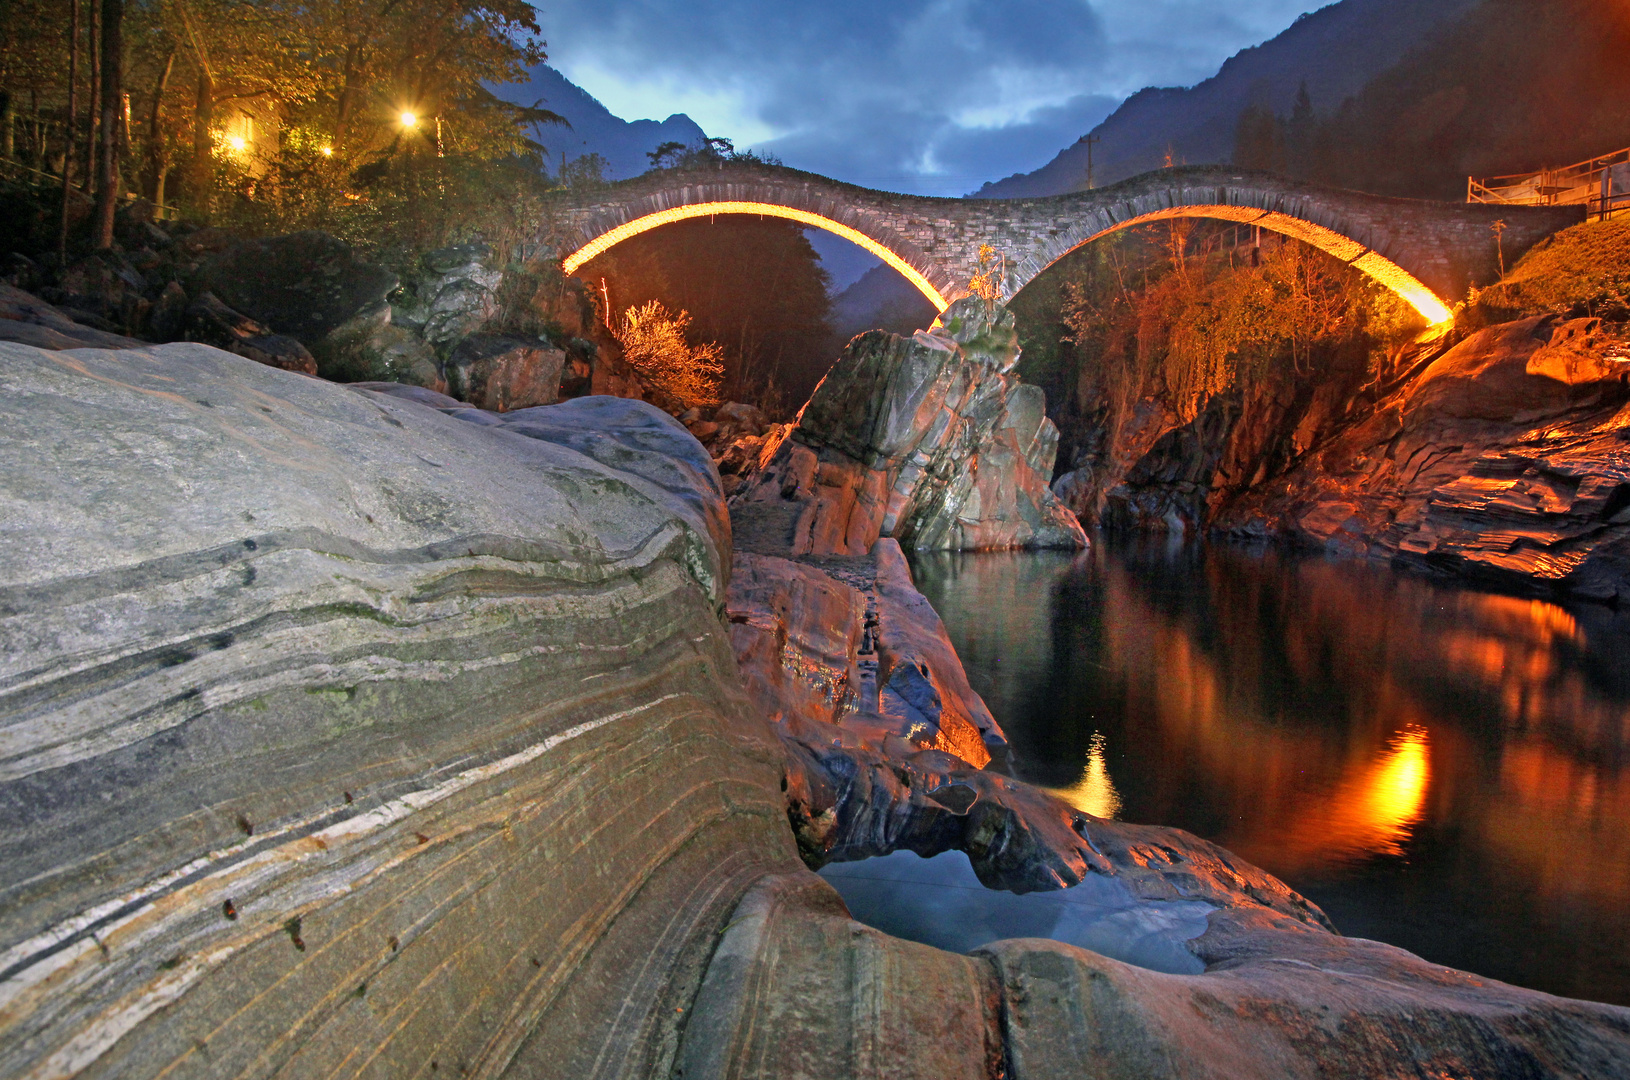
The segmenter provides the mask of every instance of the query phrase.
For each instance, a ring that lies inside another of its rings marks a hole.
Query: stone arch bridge
[[[1258,227],[1306,241],[1362,271],[1402,296],[1434,324],[1450,317],[1448,304],[1465,295],[1468,286],[1494,281],[1502,253],[1507,265],[1551,233],[1583,220],[1580,208],[1525,208],[1394,199],[1302,183],[1268,174],[1223,167],[1185,167],[1155,171],[1100,189],[1051,197],[1007,200],[940,198],[882,192],[791,169],[758,163],[722,162],[711,168],[656,171],[634,179],[552,196],[539,240],[559,253],[568,274],[624,239],[669,222],[731,213],[781,217],[828,230],[865,247],[906,276],[940,311],[966,292],[983,244],[1002,254],[1001,295],[1007,300],[1058,259],[1078,246],[1121,228],[1178,217],[1209,217]]]

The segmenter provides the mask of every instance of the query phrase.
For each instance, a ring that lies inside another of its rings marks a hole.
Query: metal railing
[[[1527,206],[1558,206],[1581,205],[1586,207],[1587,218],[1602,220],[1630,213],[1630,147],[1564,167],[1483,179],[1468,177],[1467,203]]]

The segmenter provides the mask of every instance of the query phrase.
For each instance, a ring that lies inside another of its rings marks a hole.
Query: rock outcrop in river
[[[950,753],[881,732],[877,755],[905,743],[917,766],[876,760],[864,808],[899,825],[864,831],[887,845],[983,844],[996,874],[1021,863],[1020,825],[1138,903],[1210,904],[1206,931],[1187,945],[1207,973],[1165,976],[1050,941],[1010,940],[964,956],[893,938],[851,921],[833,889],[799,863],[787,795],[824,814],[816,787],[741,686],[725,609],[731,531],[713,464],[681,426],[644,404],[595,398],[498,415],[416,388],[348,389],[194,344],[100,352],[0,345],[0,521],[0,1074],[19,1077],[124,1076],[1014,1077],[1624,1076],[1630,1072],[1630,1011],[1532,993],[1429,965],[1397,949],[1333,935],[1306,901],[1227,853],[1175,831],[1091,821]],[[959,694],[935,655],[899,578],[878,574],[883,649],[920,668],[897,687],[912,708]]]
[[[881,535],[917,550],[973,550],[1021,547],[1083,547],[1087,540],[1073,514],[1058,503],[1048,488],[1058,441],[1041,389],[1024,384],[1012,372],[1020,355],[1013,317],[1006,309],[970,296],[946,311],[943,326],[908,338],[877,331],[856,338],[820,384],[765,469],[737,499],[749,504],[754,522],[782,536],[792,553],[865,555]]]

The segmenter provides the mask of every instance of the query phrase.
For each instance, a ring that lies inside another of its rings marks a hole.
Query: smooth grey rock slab
[[[797,866],[778,787],[780,751],[744,703],[722,626],[723,550],[696,506],[717,498],[711,483],[683,492],[681,471],[662,472],[667,487],[554,442],[462,422],[425,406],[282,372],[199,344],[59,352],[0,347],[0,695],[0,1076],[371,1075],[664,1075],[712,944],[735,902],[762,873]]]

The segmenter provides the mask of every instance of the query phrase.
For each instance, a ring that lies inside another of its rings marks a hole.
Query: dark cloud
[[[538,6],[554,65],[627,119],[686,112],[711,133],[778,155],[788,164],[875,186],[937,194],[961,194],[988,180],[1037,167],[1102,119],[1121,98],[1145,85],[1188,85],[1212,73],[1230,53],[1273,35],[1312,3],[1290,0],[843,0],[814,4],[734,0],[547,0]]]

